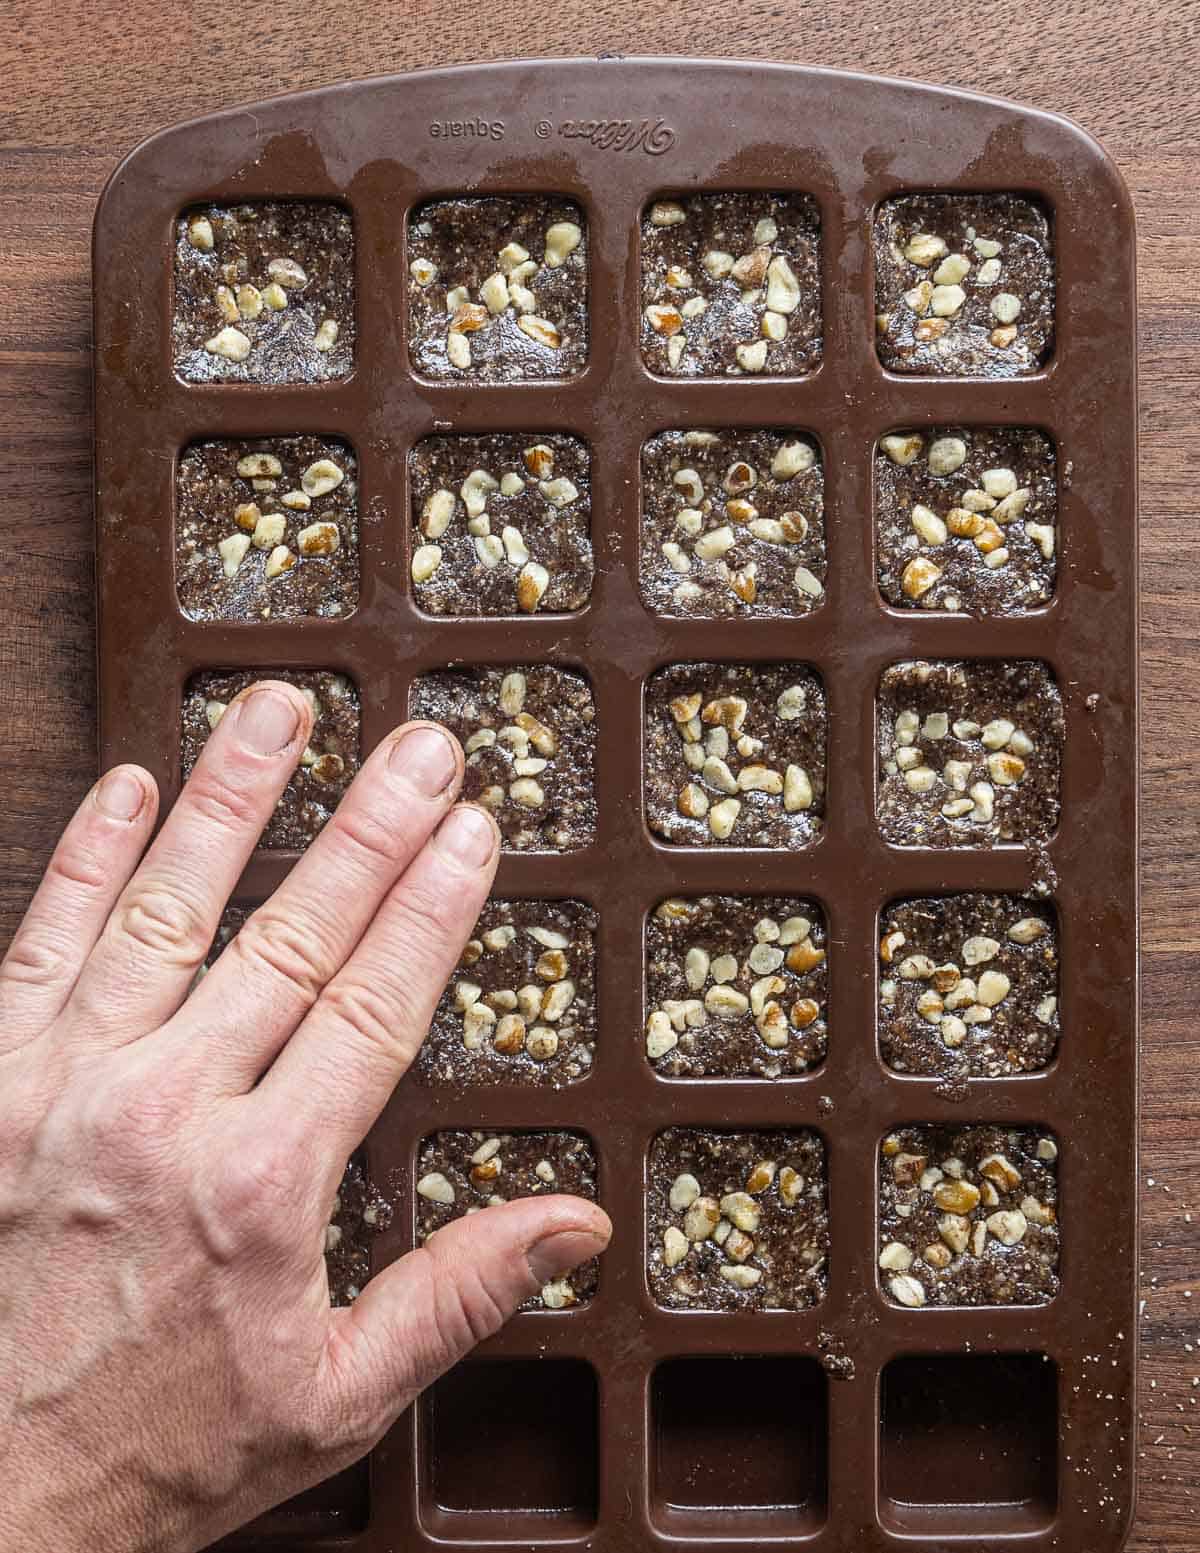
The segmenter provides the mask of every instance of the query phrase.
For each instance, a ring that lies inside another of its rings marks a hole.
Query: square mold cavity
[[[586,1535],[595,1526],[597,1511],[598,1412],[596,1376],[590,1366],[579,1360],[478,1360],[462,1363],[439,1380],[422,1398],[420,1415],[421,1485],[420,1518],[427,1536],[467,1541],[546,1542]]]
[[[365,1532],[369,1520],[371,1493],[369,1460],[365,1459],[267,1512],[217,1544],[217,1548],[240,1549],[273,1546],[282,1550],[309,1543],[325,1546],[331,1540],[345,1540]]]
[[[880,1411],[880,1520],[889,1531],[910,1537],[969,1536],[973,1546],[990,1536],[1038,1532],[1052,1522],[1057,1508],[1057,1367],[1042,1354],[976,1355],[901,1356],[883,1370]]]
[[[658,1367],[651,1381],[651,1518],[662,1534],[699,1540],[711,1538],[795,1538],[815,1534],[827,1519],[828,1398],[826,1377],[818,1361],[808,1357],[715,1356],[671,1359]]]

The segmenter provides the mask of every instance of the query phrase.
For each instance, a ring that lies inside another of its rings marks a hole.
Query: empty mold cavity
[[[421,1404],[421,1516],[426,1534],[473,1541],[539,1542],[586,1534],[595,1525],[597,1510],[597,1385],[592,1367],[578,1360],[475,1360],[458,1365],[428,1390]]]
[[[809,1357],[685,1357],[665,1362],[654,1372],[651,1390],[651,1517],[665,1534],[696,1539],[797,1537],[816,1532],[826,1519],[828,1438],[827,1379],[819,1363]]]
[[[330,1539],[345,1540],[366,1530],[370,1513],[370,1469],[368,1459],[364,1460],[267,1512],[220,1543],[217,1547],[240,1548],[270,1546],[286,1549],[300,1543],[319,1542],[323,1545]]]
[[[969,1537],[973,1544],[988,1536],[1034,1532],[1052,1522],[1057,1504],[1057,1368],[1041,1354],[904,1356],[889,1363],[882,1376],[881,1412],[880,1515],[887,1530],[906,1535]]]

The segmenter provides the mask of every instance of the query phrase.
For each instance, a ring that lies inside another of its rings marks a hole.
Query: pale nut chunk
[[[1001,276],[1002,268],[1000,261],[994,257],[989,257],[980,265],[975,277],[975,284],[982,286],[990,286],[995,284]]]
[[[959,285],[935,285],[931,294],[930,309],[934,317],[945,318],[953,317],[960,311],[966,300],[966,293]]]
[[[788,765],[785,771],[783,785],[784,808],[787,813],[802,812],[812,807],[814,796],[811,781],[806,771],[795,763]]]
[[[909,1308],[919,1308],[927,1302],[924,1288],[918,1279],[907,1273],[894,1275],[889,1281],[888,1288],[893,1298],[900,1304]]]
[[[568,506],[578,498],[579,490],[569,478],[563,476],[553,479],[539,481],[538,489],[543,498],[556,508],[562,509]]]
[[[956,760],[950,760],[945,763],[942,773],[943,781],[953,790],[960,793],[965,792],[972,768],[971,762]]]
[[[759,791],[776,796],[782,793],[784,784],[783,777],[773,769],[761,764],[748,764],[739,771],[736,781],[737,788],[742,792]]]
[[[526,1038],[526,1026],[524,1018],[517,1014],[506,1014],[498,1020],[493,1037],[493,1048],[504,1055],[514,1055],[524,1049]]]
[[[314,333],[313,342],[314,347],[318,352],[326,353],[332,350],[336,344],[340,331],[338,322],[331,318],[325,318]]]
[[[234,293],[229,286],[221,285],[216,289],[216,301],[218,309],[226,322],[237,322],[241,316]]]
[[[932,768],[925,765],[919,765],[907,770],[903,773],[905,784],[914,795],[922,795],[931,791],[939,782],[938,773]]]
[[[782,445],[773,456],[771,467],[771,475],[778,480],[789,479],[806,472],[814,467],[817,456],[809,443],[799,440],[793,440]]]
[[[1014,1191],[1021,1183],[1022,1177],[1020,1172],[1004,1154],[994,1153],[980,1161],[978,1168],[980,1174],[997,1186],[1008,1192]]]
[[[947,538],[947,528],[942,519],[927,506],[917,503],[912,508],[910,520],[913,528],[923,542],[935,546],[943,544]]]
[[[417,285],[423,289],[431,285],[438,275],[438,268],[428,260],[423,258],[414,258],[409,265],[410,274]]]
[[[479,563],[488,570],[496,568],[504,559],[504,545],[500,537],[489,534],[477,536],[472,543]]]
[[[302,473],[301,486],[305,494],[312,498],[323,496],[339,487],[344,481],[345,473],[333,460],[327,458],[317,460]]]
[[[913,1257],[911,1250],[900,1241],[892,1241],[882,1249],[878,1259],[878,1265],[885,1271],[901,1273],[907,1272],[912,1265]]]
[[[545,949],[535,964],[535,974],[547,982],[554,982],[563,978],[568,968],[568,960],[562,949]]]
[[[236,575],[249,549],[251,541],[246,533],[235,533],[221,540],[217,547],[225,577],[230,578]]]
[[[711,963],[709,954],[702,946],[692,946],[687,951],[684,964],[685,978],[688,987],[693,991],[701,991],[707,980]]]
[[[962,253],[951,253],[945,258],[934,272],[933,277],[934,282],[939,285],[957,285],[967,276],[971,268],[971,261]]]
[[[826,960],[826,951],[812,943],[811,937],[807,937],[791,945],[787,952],[786,961],[787,968],[798,975],[805,975]]]
[[[747,996],[736,989],[726,984],[710,986],[705,993],[704,1002],[705,1009],[716,1017],[725,1020],[735,1020],[745,1015],[749,1008],[749,1000]]]
[[[464,334],[459,331],[453,329],[448,332],[446,343],[447,359],[452,366],[461,370],[467,370],[472,365],[472,355],[469,342]]]
[[[903,947],[906,942],[906,935],[898,929],[889,931],[881,939],[879,952],[880,958],[884,963],[889,964],[893,962],[896,952]]]
[[[922,317],[928,311],[933,293],[933,287],[931,281],[923,280],[904,294],[904,301],[911,311]]]
[[[1044,558],[1048,560],[1053,558],[1055,551],[1055,530],[1053,526],[1026,522],[1025,527],[1025,533],[1027,538],[1037,545]]]
[[[999,327],[992,330],[989,336],[990,343],[997,349],[1005,349],[1012,345],[1018,334],[1017,326],[1013,324]]]
[[[948,250],[945,242],[939,237],[929,234],[915,233],[903,249],[903,255],[906,260],[923,268],[928,268],[946,256]]]
[[[677,1045],[679,1037],[673,1028],[669,1016],[660,1009],[651,1013],[647,1021],[646,1034],[646,1051],[649,1059],[654,1060],[665,1055]]]
[[[663,1238],[663,1262],[669,1268],[675,1267],[689,1255],[690,1243],[687,1237],[675,1225],[666,1227]]]
[[[756,1286],[761,1279],[762,1273],[760,1269],[737,1263],[721,1265],[719,1271],[723,1279],[741,1289],[747,1290]]]
[[[714,1236],[728,1257],[736,1264],[744,1264],[755,1251],[755,1242],[751,1236],[733,1226],[722,1234],[720,1225]]]
[[[913,463],[924,447],[924,439],[918,432],[903,434],[893,434],[885,436],[880,440],[880,445],[891,461],[898,466],[907,466]]]
[[[269,261],[267,271],[272,280],[287,290],[303,288],[308,282],[308,276],[300,264],[289,258],[277,258]]]
[[[748,957],[749,968],[758,976],[766,976],[776,971],[784,962],[785,951],[773,944],[756,943]]]
[[[1011,496],[1016,490],[1018,486],[1016,475],[1010,468],[993,468],[983,472],[980,478],[980,484],[985,493],[998,500]]]
[[[262,302],[272,311],[284,311],[288,306],[288,298],[286,290],[277,282],[273,281],[261,289]]]
[[[1010,979],[1002,972],[989,969],[978,978],[977,987],[977,996],[979,1003],[986,1007],[995,1007],[1007,997],[1011,988]]]
[[[340,531],[335,523],[328,521],[321,521],[313,524],[299,531],[296,537],[297,548],[303,556],[325,556],[334,554],[340,546]]]
[[[789,315],[798,308],[801,298],[801,290],[799,282],[787,259],[781,255],[775,255],[766,268],[766,301],[768,309],[778,314]]]
[[[485,278],[479,289],[481,298],[489,313],[494,316],[502,313],[510,306],[509,284],[504,274],[498,271]]]
[[[752,344],[739,344],[736,348],[735,354],[737,362],[744,372],[751,373],[759,373],[765,368],[767,360],[768,342],[764,340],[760,340]]]
[[[521,777],[510,784],[508,791],[510,798],[520,806],[531,810],[539,808],[544,804],[545,794],[540,785],[532,777]]]
[[[258,318],[263,310],[264,304],[261,291],[256,287],[250,284],[240,284],[236,292],[236,300],[237,312],[241,317],[251,320]]]
[[[915,556],[905,567],[901,577],[901,587],[906,596],[915,600],[924,596],[937,582],[942,575],[942,569],[926,556]]]
[[[251,343],[248,337],[238,329],[227,325],[205,343],[204,348],[209,353],[237,362],[244,361],[250,352]]]
[[[548,349],[555,350],[560,348],[562,341],[561,333],[553,323],[532,313],[523,313],[518,320],[519,329],[537,343]]]
[[[760,324],[761,333],[768,341],[777,343],[787,338],[788,326],[786,315],[769,310],[763,313]],[[685,304],[685,308],[691,304]]]
[[[212,224],[206,216],[198,215],[192,217],[189,221],[187,229],[187,238],[191,247],[201,252],[207,252],[212,251],[214,244],[214,234]]]
[[[948,512],[945,520],[950,533],[957,537],[976,538],[982,531],[984,526],[982,516],[963,507],[955,507]]]
[[[986,1219],[987,1230],[1005,1246],[1012,1246],[1020,1242],[1025,1236],[1028,1226],[1026,1215],[1019,1209],[997,1211]]]
[[[1041,1226],[1046,1226],[1053,1223],[1056,1217],[1055,1210],[1051,1207],[1043,1204],[1031,1195],[1027,1195],[1021,1201],[1020,1210],[1029,1222]]]
[[[435,544],[427,544],[417,547],[413,554],[411,566],[412,579],[416,583],[426,582],[433,576],[442,564],[443,554],[442,548]]]
[[[1048,927],[1043,919],[1036,917],[1024,917],[1013,923],[1007,930],[1007,937],[1014,942],[1021,944],[1029,944],[1042,937],[1048,932]]]
[[[720,280],[730,275],[733,270],[735,262],[733,255],[723,250],[712,249],[707,251],[703,256],[701,262],[707,273],[715,280]]]
[[[669,1205],[674,1212],[683,1212],[701,1196],[700,1184],[692,1174],[684,1172],[674,1179],[669,1194]]]
[[[963,941],[961,952],[963,962],[969,966],[981,965],[994,958],[999,953],[1001,946],[997,939],[984,935],[972,935]]]
[[[737,957],[729,952],[715,957],[710,963],[710,974],[715,983],[721,985],[726,984],[735,980],[738,974],[739,966]]]
[[[541,1008],[541,1017],[551,1023],[559,1021],[569,1008],[574,999],[576,990],[574,982],[569,979],[562,979],[549,986],[544,995]]]
[[[941,1216],[938,1221],[939,1235],[951,1252],[958,1254],[965,1252],[969,1242],[971,1227],[969,1219],[957,1213],[948,1213]]]
[[[820,597],[824,591],[823,585],[810,569],[801,565],[797,567],[794,576],[794,584],[799,594],[808,597]]]
[[[506,559],[512,565],[523,566],[529,559],[529,550],[520,531],[514,526],[506,524],[502,530],[501,537]]]
[[[529,561],[523,566],[517,581],[517,599],[521,610],[531,613],[536,610],[548,587],[549,581],[549,574],[546,568],[535,562]],[[517,560],[516,555],[510,555],[510,559]]]
[[[916,1002],[916,1012],[928,1023],[939,1025],[944,1011],[944,1006],[942,998],[936,991],[931,988],[921,993]]]
[[[761,1210],[759,1205],[749,1193],[743,1191],[730,1193],[722,1197],[719,1204],[721,1214],[733,1224],[735,1228],[752,1235],[758,1231],[761,1221]]]
[[[510,275],[521,266],[527,263],[530,259],[530,255],[527,249],[515,242],[509,242],[499,252],[497,261],[500,271],[506,275]]]
[[[670,711],[675,722],[680,725],[690,723],[700,712],[702,696],[698,693],[674,697],[670,703]]]
[[[980,1190],[972,1183],[964,1180],[942,1179],[933,1188],[933,1197],[937,1206],[945,1212],[963,1215],[968,1214],[977,1206],[980,1200]]]
[[[581,228],[575,223],[570,221],[556,222],[548,228],[545,234],[544,262],[547,267],[554,268],[562,266],[568,257],[581,243],[583,235]]]
[[[759,287],[767,275],[771,259],[771,248],[765,244],[759,244],[750,252],[742,255],[736,259],[732,267],[732,277],[742,288],[751,289]],[[781,308],[776,311],[785,311]]]
[[[987,759],[988,773],[993,783],[1002,786],[1017,785],[1026,775],[1026,763],[1018,756],[1006,750],[989,755]]]
[[[970,817],[975,820],[987,823],[992,820],[994,811],[994,790],[989,783],[977,782],[972,785],[969,791],[974,805]]]
[[[683,205],[675,201],[657,201],[651,205],[649,212],[649,219],[651,226],[664,227],[680,224],[687,219],[687,212]]]
[[[553,1029],[542,1026],[536,1026],[527,1034],[525,1050],[534,1061],[543,1062],[550,1060],[557,1053],[559,1046],[559,1036]]]
[[[771,1000],[786,991],[787,985],[783,978],[773,974],[766,974],[759,977],[752,985],[750,995],[751,1012],[756,1019],[761,1017]]]
[[[273,513],[259,516],[255,524],[252,535],[252,542],[255,548],[264,551],[270,551],[282,543],[286,530],[286,521],[283,513]]]
[[[1020,299],[1010,292],[1000,292],[993,297],[990,305],[990,309],[993,315],[1001,325],[1012,325],[1021,314],[1021,304]]]
[[[735,540],[733,528],[728,525],[723,525],[700,536],[694,544],[693,552],[697,559],[704,561],[717,560],[733,547]]]
[[[417,1193],[428,1200],[445,1205],[452,1205],[456,1199],[453,1185],[442,1172],[433,1172],[423,1176],[416,1184]]]
[[[683,328],[684,320],[681,311],[672,304],[649,304],[644,311],[644,315],[651,328],[657,333],[669,338],[678,335]]]
[[[439,488],[428,497],[423,505],[420,526],[422,533],[430,540],[440,539],[449,526],[453,518],[455,507],[455,498],[452,492],[444,488]]]
[[[508,497],[519,495],[525,488],[526,483],[516,472],[510,471],[501,476],[499,488],[502,495]]]
[[[708,1239],[716,1228],[721,1216],[719,1205],[713,1197],[699,1196],[688,1206],[684,1217],[683,1230],[689,1241],[699,1243]]]
[[[711,806],[708,816],[710,830],[714,837],[721,840],[726,839],[731,835],[741,810],[741,802],[732,798],[727,798]]]
[[[568,1308],[577,1303],[577,1297],[570,1283],[565,1278],[550,1282],[540,1290],[540,1297],[545,1308],[552,1310]]]
[[[292,569],[296,564],[296,557],[286,545],[278,545],[269,554],[264,570],[264,574],[267,579],[273,579]]]
[[[785,1165],[780,1170],[778,1176],[778,1188],[781,1201],[785,1206],[794,1206],[803,1194],[805,1187],[805,1178],[790,1165]]]

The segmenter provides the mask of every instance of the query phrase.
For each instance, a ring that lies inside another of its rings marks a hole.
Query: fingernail
[[[435,834],[440,848],[465,867],[480,868],[490,860],[495,846],[495,829],[489,817],[479,809],[469,805],[462,805],[452,811]]]
[[[289,697],[273,689],[263,688],[254,691],[238,703],[235,730],[243,747],[257,754],[268,755],[279,753],[295,739],[300,721],[300,711]]]
[[[420,793],[431,798],[440,795],[452,782],[457,769],[454,749],[448,736],[437,728],[421,727],[407,733],[395,743],[388,757],[389,767],[400,775]]]
[[[103,812],[114,819],[126,822],[134,820],[142,810],[146,800],[146,787],[128,770],[119,768],[104,776],[96,792],[96,802]]]
[[[532,1247],[527,1254],[527,1262],[534,1277],[542,1286],[573,1269],[589,1258],[597,1255],[604,1249],[606,1242],[598,1233],[571,1230],[557,1232],[545,1238]]]

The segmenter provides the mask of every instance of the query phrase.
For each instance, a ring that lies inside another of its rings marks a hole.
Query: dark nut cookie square
[[[877,812],[883,837],[896,844],[932,847],[984,847],[1007,843],[1037,843],[1052,835],[1058,824],[1064,720],[1060,692],[1049,666],[1034,660],[994,661],[907,661],[889,667],[882,676],[877,711],[879,761]]]
[[[593,572],[589,449],[579,438],[561,434],[497,433],[478,437],[439,436],[423,439],[410,454],[412,517],[412,575],[416,600],[422,609],[434,615],[491,616],[579,610],[590,596]]]
[[[640,582],[643,601],[654,613],[684,617],[808,615],[823,602],[826,555],[822,467],[815,443],[804,434],[787,431],[675,430],[653,436],[643,447]]]
[[[594,1060],[597,1025],[595,978],[596,912],[578,901],[490,900],[485,906],[435,1012],[431,1028],[412,1068],[422,1082],[432,1085],[502,1084],[563,1086],[587,1076]]]
[[[811,372],[821,361],[820,212],[812,196],[795,193],[722,192],[658,199],[642,215],[642,353],[651,370],[671,376],[796,375]]]
[[[821,829],[825,784],[826,707],[823,686],[814,672],[803,664],[740,665],[697,663],[673,665],[657,672],[647,684],[645,702],[645,805],[649,829],[670,842],[693,846],[725,844],[748,847],[795,848],[813,842]]]
[[[952,427],[893,432],[881,438],[873,461],[879,588],[887,602],[897,607],[959,612],[978,617],[1012,616],[1047,603],[1054,590],[1057,561],[1057,497],[1055,449],[1047,435],[1034,429]]]
[[[981,1125],[962,1127],[908,1127],[895,1131],[882,1141],[879,1180],[879,1265],[882,1288],[890,1301],[904,1307],[983,1305],[1034,1305],[1047,1303],[1059,1291],[1057,1141],[1042,1130]]]
[[[417,1243],[422,1246],[434,1232],[455,1219],[524,1197],[566,1194],[597,1201],[597,1164],[590,1139],[572,1131],[515,1131],[503,1133],[449,1129],[426,1138],[419,1147],[415,1198]],[[551,1282],[520,1306],[521,1310],[556,1311],[586,1305],[597,1292],[599,1261],[593,1257],[567,1275]]]
[[[410,716],[444,723],[463,744],[466,760],[462,797],[487,806],[498,822],[505,850],[566,852],[584,848],[594,839],[597,808],[594,771],[596,742],[595,709],[590,685],[584,674],[545,665],[504,668],[479,667],[433,671],[415,679],[410,696]]]
[[[270,385],[319,382],[347,376],[353,368],[355,335],[354,244],[351,213],[331,202],[270,201],[255,204],[197,206],[183,213],[176,222],[172,335],[175,371],[185,382],[242,382]]]
[[[652,1296],[659,1305],[678,1310],[801,1310],[817,1304],[825,1295],[830,1240],[824,1144],[811,1130],[741,1132],[670,1128],[653,1139],[648,1162],[647,1275]]]
[[[337,440],[312,436],[194,443],[184,451],[177,470],[176,583],[183,613],[195,620],[277,621],[305,617],[341,617],[352,612],[359,595],[357,460],[348,446]]]
[[[586,222],[576,202],[553,196],[444,198],[424,204],[413,215],[408,228],[410,354],[415,369],[431,378],[495,383],[568,377],[583,370],[588,343]]]
[[[883,1060],[899,1072],[930,1076],[992,1078],[1039,1070],[1052,1060],[1060,1036],[1058,924],[1052,907],[1025,896],[965,893],[896,901],[882,914],[880,942],[879,1037]]]
[[[1010,194],[918,194],[889,199],[880,206],[874,224],[877,347],[882,364],[896,372],[1005,378],[1035,372],[1050,353],[1054,337],[1054,265],[1049,221],[1045,210],[1034,200]]]
[[[360,765],[360,704],[357,690],[346,677],[331,671],[273,669],[206,671],[192,677],[185,690],[182,713],[181,767],[184,781],[189,776],[205,743],[232,699],[258,680],[278,679],[299,687],[310,703],[315,717],[310,740],[262,835],[258,846],[266,850],[305,849],[327,822]]]
[[[646,925],[646,1056],[660,1074],[671,1077],[754,1076],[774,1078],[811,1069],[823,1059],[826,1050],[827,938],[823,912],[814,901],[797,898],[720,895],[662,901]]]

